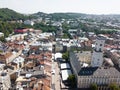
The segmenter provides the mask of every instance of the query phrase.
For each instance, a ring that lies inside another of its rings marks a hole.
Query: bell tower
[[[96,38],[95,47],[93,51],[91,63],[92,68],[93,67],[101,67],[103,63],[103,50],[105,42],[105,38],[101,36],[99,36]]]

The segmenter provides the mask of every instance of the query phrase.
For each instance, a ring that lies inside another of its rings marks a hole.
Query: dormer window
[[[102,46],[102,44],[99,45]]]

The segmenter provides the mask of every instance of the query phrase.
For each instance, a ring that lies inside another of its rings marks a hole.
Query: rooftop
[[[105,40],[106,38],[102,36],[98,36],[97,39],[100,40]]]

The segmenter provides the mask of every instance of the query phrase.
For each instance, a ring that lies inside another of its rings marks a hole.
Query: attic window
[[[102,44],[99,45],[102,46]]]

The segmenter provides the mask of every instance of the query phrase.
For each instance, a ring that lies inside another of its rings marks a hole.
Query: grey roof
[[[106,38],[102,36],[98,36],[97,39],[100,40],[106,40]]]
[[[77,52],[79,53],[75,52],[70,52],[70,61],[76,70],[78,74],[79,73],[81,68],[83,64],[83,63],[88,62],[89,64],[91,56],[91,52],[89,51],[84,51],[82,52]]]
[[[41,75],[45,74],[44,73],[44,70],[40,67],[42,66],[39,66],[35,67],[32,69],[28,71],[22,71],[19,73],[23,75],[28,74],[32,74],[32,76]]]
[[[22,71],[21,74],[32,74],[32,76],[36,75],[34,76],[39,75],[43,75],[45,73],[42,71],[32,71],[34,72],[30,71],[31,72],[27,71]]]
[[[84,67],[83,69],[82,67],[78,74],[79,75],[93,75],[94,73],[98,68],[99,67]]]
[[[91,75],[94,76],[98,76],[102,77],[106,76],[110,77],[108,76],[113,77],[114,76],[115,77],[120,76],[120,73],[116,68],[112,67],[108,68],[100,67],[102,68],[94,67],[87,67],[85,68],[81,68],[81,69],[78,74],[78,75],[82,76],[86,76],[87,74],[87,76]]]
[[[105,76],[116,77],[120,76],[120,72],[114,67],[104,68],[106,67],[100,67],[102,68],[98,68],[93,74],[93,76]]]
[[[77,74],[79,72],[81,68],[80,63],[78,60],[78,58],[76,57],[74,52],[70,52],[70,63],[72,63],[72,65],[76,70]]]

